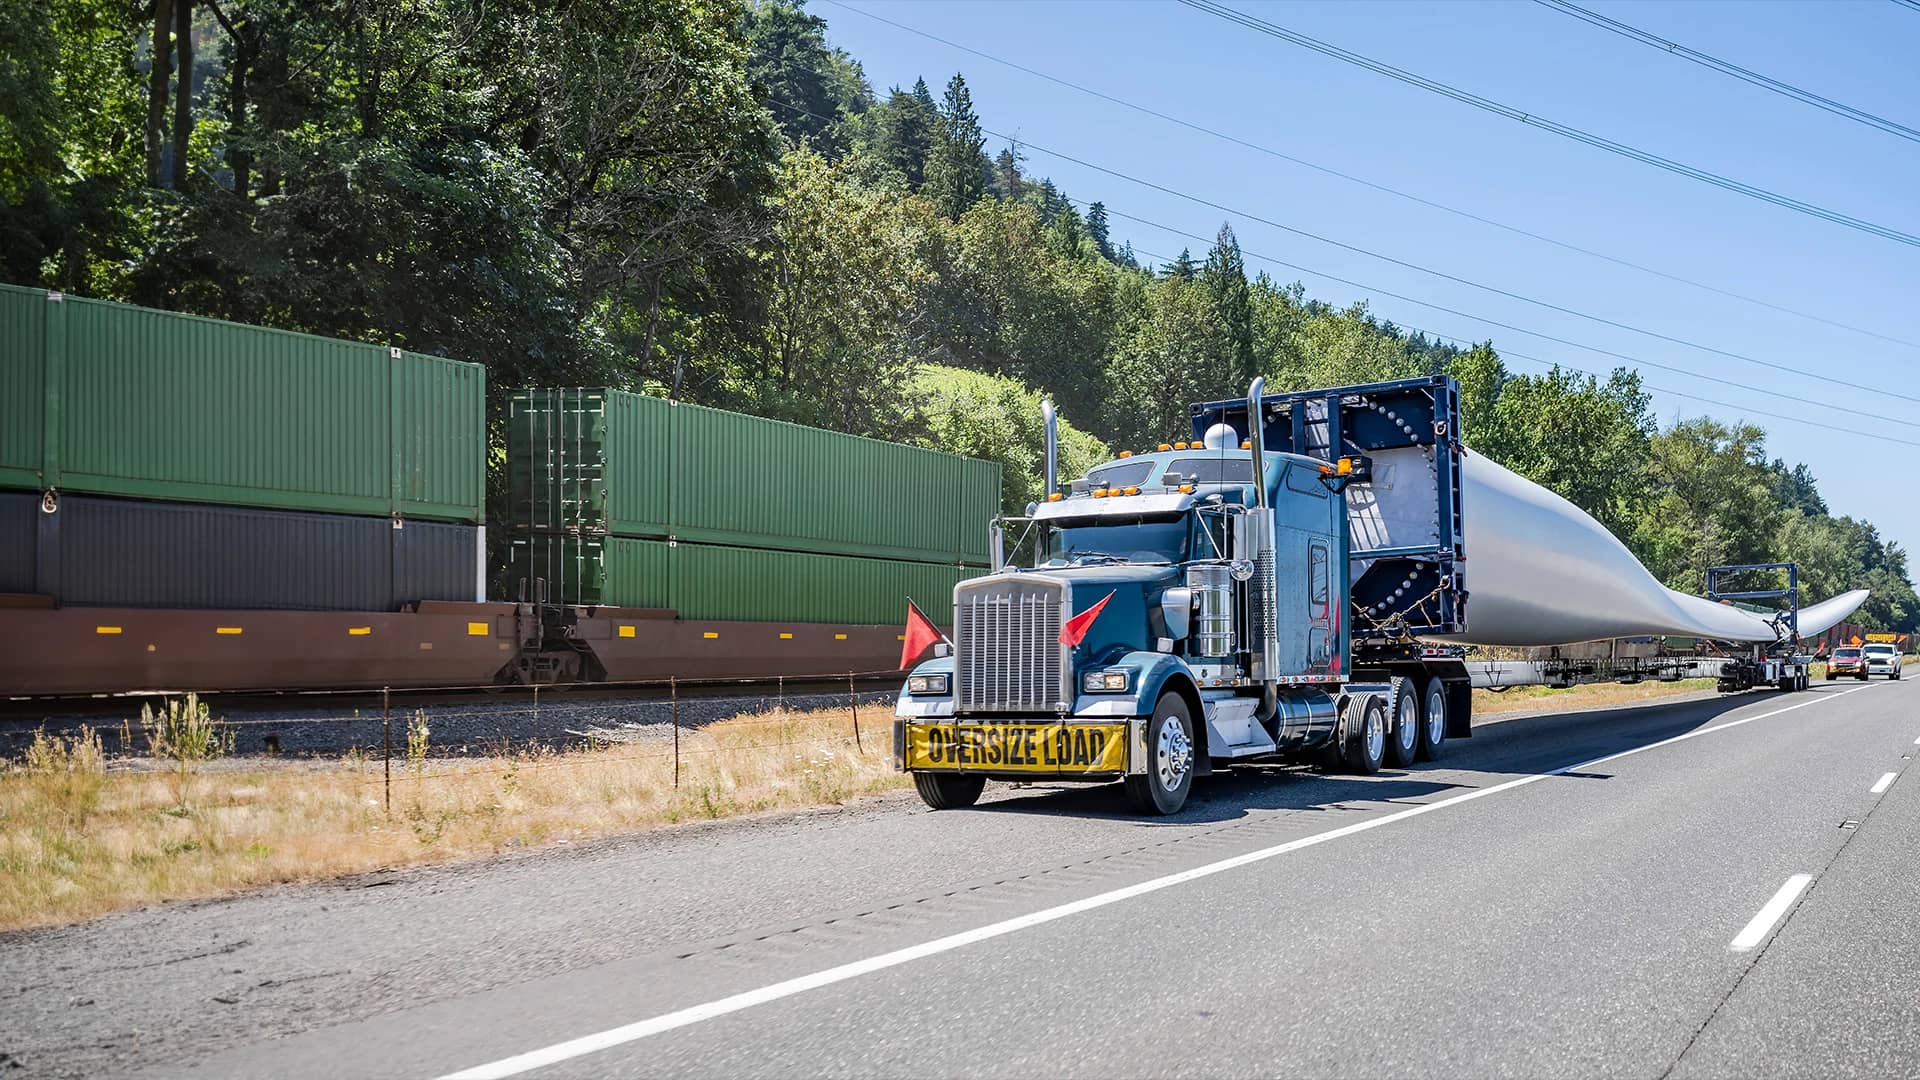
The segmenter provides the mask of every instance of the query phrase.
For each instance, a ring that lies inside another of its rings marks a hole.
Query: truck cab
[[[1380,768],[1396,709],[1417,725],[1424,684],[1377,671],[1377,680],[1353,680],[1353,528],[1348,496],[1371,483],[1373,460],[1359,452],[1330,457],[1264,445],[1277,428],[1311,431],[1312,423],[1293,424],[1284,398],[1267,398],[1257,381],[1246,402],[1195,405],[1195,438],[1120,456],[1063,485],[1053,483],[1050,451],[1048,494],[1022,517],[996,522],[994,549],[1001,570],[957,585],[951,645],[912,671],[897,702],[895,766],[912,773],[921,797],[935,809],[972,804],[988,780],[1122,780],[1129,800],[1143,813],[1172,813],[1185,803],[1193,778],[1229,762],[1311,754],[1365,773]],[[1333,392],[1334,434],[1324,446],[1346,446],[1337,429],[1351,389]],[[1003,553],[1009,540],[1030,554],[1024,566],[1008,565]],[[1409,759],[1417,733],[1402,727]],[[1363,574],[1382,560],[1362,559]],[[1295,400],[1307,421],[1314,410]]]

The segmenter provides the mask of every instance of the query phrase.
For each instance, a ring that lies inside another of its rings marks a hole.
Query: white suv
[[[1901,677],[1902,658],[1898,648],[1891,644],[1876,643],[1863,646],[1862,651],[1867,677],[1884,674],[1894,681]]]

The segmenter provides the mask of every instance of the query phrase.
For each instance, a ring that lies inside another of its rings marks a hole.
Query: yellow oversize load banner
[[[965,770],[1067,774],[1124,772],[1126,765],[1126,724],[1021,723],[909,725],[906,764],[908,769]]]

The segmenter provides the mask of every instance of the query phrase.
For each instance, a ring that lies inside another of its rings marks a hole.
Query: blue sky
[[[1885,394],[1920,395],[1920,250],[1672,175],[1446,99],[1173,3],[1023,3],[970,0],[812,0],[834,43],[854,55],[879,93],[924,75],[937,96],[953,71],[964,72],[984,126],[1025,141],[1028,172],[1051,177],[1072,196],[1206,237],[1231,220],[1250,263],[1337,305],[1365,299],[1378,316],[1454,339],[1492,339],[1518,373],[1542,370],[1511,351],[1604,373],[1621,360],[1486,325],[1486,318],[1737,384],[1732,387],[1645,366],[1646,383],[1729,403],[1712,405],[1665,391],[1653,395],[1660,422],[1703,414],[1761,424],[1772,455],[1811,466],[1833,511],[1868,518],[1911,552],[1920,552],[1920,500],[1906,496],[1920,449],[1874,438],[1920,439],[1920,429],[1819,407],[1818,401],[1920,424],[1920,405]],[[1920,146],[1729,78],[1529,2],[1233,3],[1271,22],[1597,135],[1906,232],[1920,233]],[[1883,0],[1812,3],[1583,3],[1587,7],[1659,36],[1909,126],[1920,124],[1920,13]],[[856,14],[856,8],[1284,153],[1584,248],[1911,343],[1895,344],[1682,285],[1408,202],[1086,96]],[[1356,254],[1060,160],[1040,146],[1274,221],[1539,300],[1810,373],[1798,376],[1577,318]],[[1168,256],[1198,242],[1116,218],[1114,238]],[[1370,286],[1365,290],[1263,262],[1267,255]],[[1467,319],[1376,294],[1378,288],[1479,316]]]

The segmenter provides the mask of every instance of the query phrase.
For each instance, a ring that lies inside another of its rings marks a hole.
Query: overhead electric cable
[[[1860,435],[1857,430],[1781,414],[1643,382],[1642,386],[1646,389],[1685,399],[1746,413],[1774,418],[1852,435]],[[1494,351],[1500,358],[1510,357],[1528,361],[1548,369],[1558,368],[1603,381],[1609,376],[1559,361],[1550,361],[1504,347],[1495,346]],[[1478,342],[1408,324],[1394,320],[1396,328],[1425,335],[1429,339],[1470,351]],[[1920,441],[1911,441],[1875,434],[1875,438],[1902,445],[1920,447]],[[1136,247],[1136,253],[1165,262],[1171,258]],[[1274,261],[1244,250],[1243,255],[1270,262]],[[1186,235],[1174,230],[1167,230],[1177,235]]]
[[[1744,390],[1754,389],[1749,384],[1670,365],[1567,339],[1436,304],[1328,273],[1242,247],[1242,255],[1259,261],[1462,318],[1619,360],[1629,364],[1654,368],[1691,378]],[[1803,397],[1801,403],[1835,412],[1920,429],[1920,422],[1911,421]],[[1137,223],[1172,235],[1207,243],[1213,242],[1204,236],[1108,207],[1108,216]],[[1396,324],[1412,330],[1417,328],[1395,319]]]
[[[1640,335],[1790,374],[1802,379],[1806,373],[1804,368],[1765,360],[1659,332],[1541,300],[1336,240],[1259,215],[1202,198],[1183,191],[1112,169],[1024,140],[1023,147],[1073,164],[1236,217],[1257,222],[1338,248],[1479,290]],[[1881,395],[1920,403],[1920,397],[1882,389]],[[983,127],[981,131],[999,138],[1012,137]]]
[[[1564,0],[1535,0],[1539,4],[1559,11],[1585,22],[1759,87],[1911,141],[1920,142],[1920,130],[1769,77],[1732,63],[1676,43]]]
[[[1335,169],[1067,80],[945,38],[838,0],[820,0],[822,2],[1002,66],[1130,110],[1339,179],[1526,238],[1742,302],[1920,351],[1920,342],[1903,339],[1736,292],[1547,236]]]
[[[1212,0],[1178,0],[1182,4],[1274,38],[1285,41],[1506,118],[1646,164],[1764,202],[1911,246],[1920,247],[1920,236],[1849,215],[1848,214],[1717,174],[1527,112],[1436,80],[1407,71],[1289,29]]]
[[[1892,0],[1895,4],[1920,13],[1920,0]]]
[[[1027,142],[1027,148],[1231,215],[1260,223],[1461,284],[1628,331],[1783,372],[1804,380],[1805,370],[1715,348],[1545,302],[1336,241],[1265,218]],[[1553,342],[1635,363],[1641,363],[1740,388],[1745,384],[1645,361],[1633,356],[1563,338],[1440,305],[1275,258],[1263,257],[1269,262],[1353,287]],[[1808,404],[1920,429],[1920,423],[1869,413],[1857,409],[1804,399]],[[1210,244],[1206,238],[1108,208],[1109,214]],[[798,105],[775,101],[783,108],[818,119],[827,119]],[[1920,403],[1920,398],[1882,388],[1879,395]],[[1013,138],[982,126],[982,132],[998,138]]]

